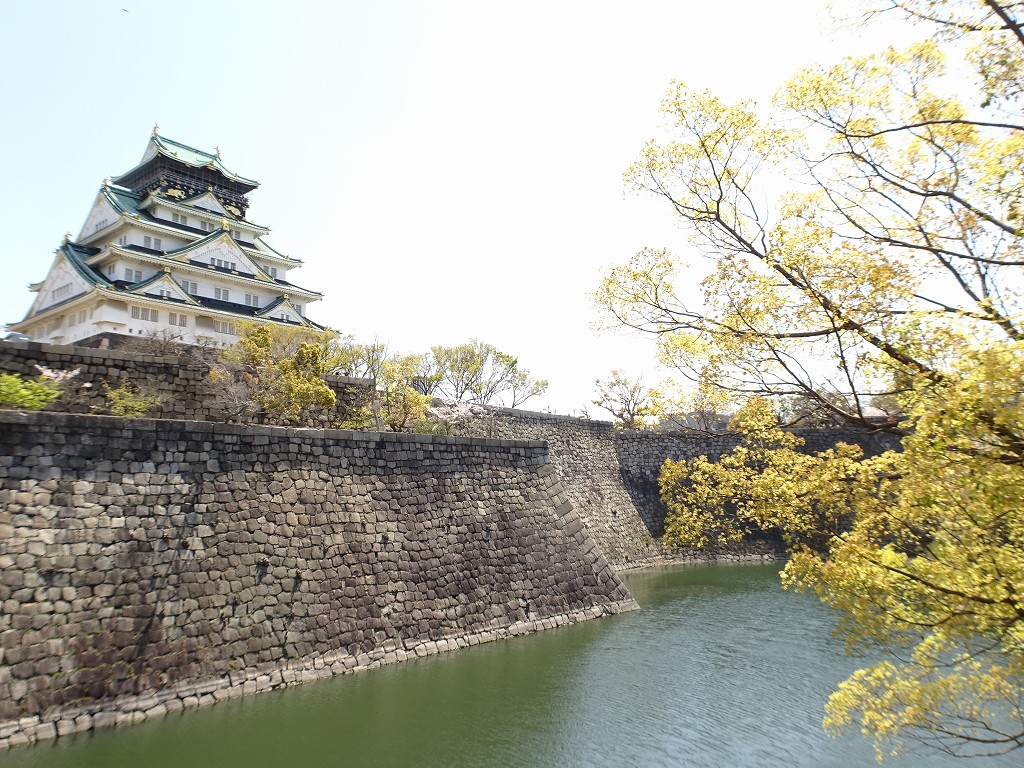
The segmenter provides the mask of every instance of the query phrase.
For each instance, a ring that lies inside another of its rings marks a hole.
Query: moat
[[[21,768],[89,768],[199,766],[274,768],[286,766],[840,766],[875,765],[873,749],[857,736],[833,741],[821,732],[822,707],[830,689],[857,665],[832,636],[836,618],[811,597],[783,592],[778,585],[776,565],[683,567],[630,574],[625,578],[643,610],[536,634],[173,715],[126,728],[104,730],[13,749],[0,755],[0,765]],[[884,764],[901,767],[963,765],[961,761],[907,753]],[[969,762],[973,768],[1019,764],[1020,755]]]

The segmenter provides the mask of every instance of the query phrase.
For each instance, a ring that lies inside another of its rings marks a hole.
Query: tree
[[[359,378],[369,378],[376,379],[380,378],[381,368],[384,362],[389,356],[387,344],[376,339],[369,343],[358,343],[350,338],[346,338],[339,344],[339,356],[331,372],[341,375]]]
[[[762,447],[742,446],[713,471],[707,463],[666,469],[662,490],[670,507],[669,538],[742,532],[746,522],[782,526],[795,553],[783,573],[786,584],[812,589],[843,614],[841,628],[852,645],[870,644],[892,653],[892,659],[855,673],[830,699],[826,724],[830,729],[858,724],[882,746],[915,737],[954,754],[997,752],[1024,746],[1024,446],[1021,210],[1024,197],[1024,37],[1018,4],[993,1],[887,0],[883,8],[924,25],[932,36],[908,48],[801,71],[781,89],[769,115],[674,83],[664,103],[675,138],[649,144],[626,175],[637,188],[662,196],[688,227],[710,268],[696,303],[675,289],[680,265],[664,250],[646,250],[605,276],[596,298],[614,322],[657,335],[660,357],[701,393],[727,392],[734,401],[799,396],[822,416],[903,435],[903,452],[864,460],[850,447],[804,457],[761,415],[750,430]],[[880,424],[867,409],[871,402],[896,402],[905,419]],[[972,68],[976,89],[968,100],[965,79],[946,76],[945,56]],[[786,173],[806,190],[776,194]]]
[[[514,408],[531,398],[546,392],[548,381],[532,379],[529,370],[520,368],[516,357],[500,351],[490,344],[473,339],[466,343],[452,347],[436,346],[431,349],[431,360],[424,361],[420,382],[429,382],[429,387],[420,384],[421,391],[455,401],[464,401],[480,404],[502,404]]]
[[[469,436],[475,431],[474,427],[485,422],[488,416],[493,416],[493,412],[489,412],[482,406],[470,403],[437,399],[433,399],[426,409],[424,421],[415,427],[416,431],[426,434],[458,435]]]
[[[417,391],[412,384],[415,379],[421,363],[421,357],[416,355],[394,356],[383,362],[378,380],[379,421],[395,432],[403,431],[407,428],[424,420],[431,398]]]
[[[49,377],[41,376],[38,380],[24,379],[18,374],[6,374],[0,374],[0,408],[19,410],[41,410],[60,396],[61,392],[59,384]]]
[[[599,379],[595,381],[597,398],[591,403],[611,413],[615,420],[615,425],[624,429],[640,429],[649,425],[651,421],[665,413],[661,394],[657,389],[644,387],[642,378],[634,380],[629,378],[620,370],[613,370],[609,379],[605,381]]]
[[[335,395],[324,380],[324,376],[338,365],[340,355],[339,338],[333,331],[278,325],[252,323],[242,326],[239,341],[220,353],[220,361],[211,368],[211,377],[218,385],[218,401],[228,420],[254,418],[261,422],[296,424],[306,423],[315,408],[332,408],[336,401]]]
[[[134,418],[142,417],[160,408],[164,400],[162,396],[148,391],[145,387],[138,387],[126,380],[120,383],[118,387],[111,387],[106,383],[104,387],[104,396],[107,404],[105,409],[115,416]]]

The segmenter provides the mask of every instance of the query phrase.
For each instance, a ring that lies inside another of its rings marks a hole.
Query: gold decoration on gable
[[[226,210],[236,216],[236,217],[241,216],[241,212],[239,208],[231,204],[225,204],[224,206]]]
[[[170,188],[165,191],[165,193],[168,197],[172,197],[180,200],[185,198],[186,194],[184,190],[174,187],[176,188]]]

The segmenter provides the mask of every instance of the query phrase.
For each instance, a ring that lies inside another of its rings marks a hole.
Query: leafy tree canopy
[[[612,414],[616,425],[624,429],[640,429],[651,424],[664,413],[663,397],[658,389],[644,386],[642,379],[632,379],[620,370],[614,370],[607,380],[596,380],[595,385],[597,397],[591,402]]]
[[[252,418],[273,423],[303,424],[314,408],[331,408],[337,400],[334,393],[327,385],[323,377],[338,366],[341,354],[341,340],[334,331],[269,324],[252,323],[241,327],[239,341],[221,352],[219,362],[211,370],[211,376],[218,385],[218,399],[229,419]]]
[[[611,321],[657,335],[661,359],[692,385],[696,398],[727,397],[746,406],[736,424],[747,441],[724,461],[665,465],[661,491],[670,508],[666,537],[679,543],[742,536],[750,525],[781,526],[794,552],[784,574],[785,583],[813,590],[843,614],[841,628],[852,646],[871,645],[891,652],[890,660],[862,670],[841,685],[828,704],[827,728],[859,725],[883,751],[913,737],[955,754],[999,752],[1024,746],[1024,336],[1022,309],[1022,202],[1024,198],[1024,37],[1020,3],[994,0],[878,0],[872,11],[902,14],[930,36],[907,48],[799,71],[780,91],[768,112],[750,103],[726,104],[710,93],[674,83],[663,104],[672,135],[648,144],[626,175],[631,186],[664,198],[693,235],[694,250],[709,261],[698,301],[682,292],[688,266],[664,250],[646,249],[605,277],[596,295]],[[904,434],[903,452],[867,459],[843,445],[818,456],[801,455],[793,437],[777,429],[772,408],[758,398],[793,398],[817,417]],[[873,403],[903,417],[880,422],[869,409]]]
[[[549,382],[532,378],[529,370],[520,367],[517,358],[499,350],[491,344],[474,339],[453,347],[435,346],[426,360],[419,381],[421,391],[451,400],[483,404],[505,405],[514,408],[531,398],[545,392]]]

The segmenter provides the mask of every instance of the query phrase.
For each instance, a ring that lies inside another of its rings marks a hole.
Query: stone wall
[[[134,720],[193,706],[637,607],[577,514],[543,443],[257,427],[42,413],[0,413],[0,746]]]
[[[624,484],[617,449],[618,433],[611,423],[511,409],[491,409],[486,416],[469,426],[471,434],[523,440],[543,440],[549,447],[549,457],[574,506],[579,512],[590,533],[608,558],[618,568],[631,568],[659,561],[666,556],[638,513],[638,508]]]
[[[625,569],[671,561],[679,561],[783,557],[780,539],[771,536],[730,546],[722,551],[666,550],[660,542],[667,511],[659,496],[658,477],[666,457],[676,460],[704,455],[715,459],[739,445],[738,435],[679,432],[625,431],[614,429],[611,423],[513,409],[491,409],[486,416],[462,428],[466,433],[516,439],[543,440],[549,444],[551,461],[592,536],[615,567]],[[834,429],[810,429],[796,431],[804,439],[806,451],[822,451],[841,441],[860,445],[868,456],[890,449],[899,449],[899,439],[893,435]]]
[[[216,402],[216,385],[211,381],[209,365],[203,360],[202,350],[185,346],[183,355],[172,357],[141,354],[121,350],[52,345],[33,342],[1,342],[0,347],[0,371],[35,378],[40,374],[37,365],[58,371],[80,370],[60,399],[47,409],[81,413],[102,411],[106,405],[104,384],[115,388],[126,381],[162,398],[162,404],[154,414],[157,418],[196,421],[224,421],[223,415]],[[344,416],[353,403],[367,399],[374,385],[373,380],[333,376],[326,379],[338,399],[335,408],[320,415],[317,426],[328,427],[334,419]]]

